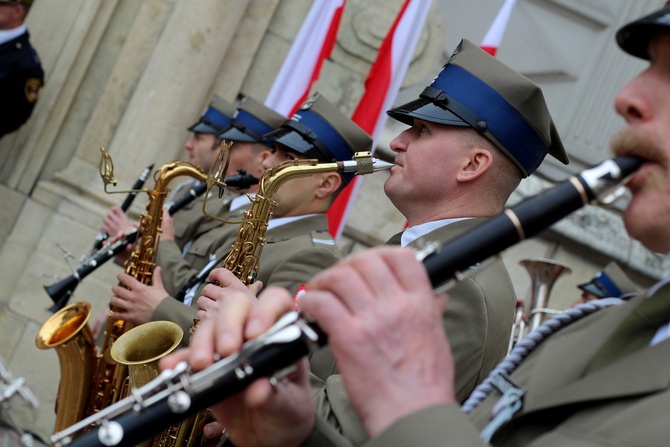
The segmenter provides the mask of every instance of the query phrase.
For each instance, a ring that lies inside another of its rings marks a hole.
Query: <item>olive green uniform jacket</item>
[[[493,435],[491,445],[502,447],[513,446],[541,447],[656,446],[668,445],[670,426],[667,415],[670,407],[670,340],[640,350],[589,375],[583,374],[594,355],[623,319],[645,298],[645,294],[621,305],[601,310],[566,327],[543,342],[511,375],[513,381],[526,390],[522,409]],[[486,446],[479,438],[479,433],[489,422],[493,406],[501,395],[495,390],[469,417],[464,415],[456,405],[437,406],[418,412],[399,421],[366,445],[370,447],[423,446]],[[653,299],[670,299],[670,286],[666,285],[653,295]],[[349,445],[343,440],[332,442],[332,438],[320,445]]]
[[[175,236],[175,242],[180,250],[190,241],[194,238],[194,233],[202,224],[211,219],[204,215],[202,211],[203,197],[199,196],[176,212],[173,217],[173,221]],[[189,194],[190,190],[202,182],[192,178],[182,182],[171,192],[165,207],[168,208],[176,201],[180,200]],[[208,199],[208,205],[210,201],[215,199]],[[215,196],[210,193],[210,197]]]
[[[516,296],[508,273],[502,261],[496,260],[480,269],[476,268],[466,274],[465,278],[449,291],[449,302],[443,315],[445,331],[448,335],[456,366],[456,391],[459,401],[464,401],[470,393],[488,374],[506,354],[512,326],[516,301]],[[318,414],[332,427],[343,434],[354,445],[361,445],[368,439],[359,421],[348,402],[340,376],[336,374],[331,376],[324,383],[312,377]],[[417,247],[424,242],[445,242],[481,223],[485,219],[470,219],[455,222],[438,229],[413,242],[409,246]],[[315,432],[313,446],[322,445],[321,434]],[[319,428],[324,428],[326,424],[319,424]],[[315,361],[310,360],[313,370]]]
[[[239,232],[240,224],[229,224],[204,216],[200,210],[202,218],[192,219],[191,225],[180,228],[180,236],[177,235],[177,227],[175,218],[175,240],[164,240],[159,242],[157,257],[157,265],[161,266],[163,285],[170,296],[175,297],[186,283],[211,261],[209,256],[224,246],[226,252],[230,250],[230,246]],[[230,204],[221,205],[216,215],[228,221],[241,221],[245,211],[251,207],[251,202],[232,211],[229,210]],[[182,257],[182,252],[187,243],[186,252]],[[189,242],[183,242],[186,234]],[[201,211],[202,202],[198,205]]]
[[[327,229],[328,225],[326,214],[318,214],[294,221],[267,231],[266,236],[267,242],[262,251],[259,266],[258,280],[262,281],[264,286],[272,285],[282,287],[294,295],[301,285],[305,283],[315,274],[337,262],[342,257]],[[173,321],[179,324],[187,331],[192,325],[193,319],[197,312],[197,298],[201,295],[196,292],[196,297],[189,308],[175,299],[164,299],[154,312],[153,321],[166,320]],[[223,260],[230,250],[233,240],[217,252],[217,259]]]

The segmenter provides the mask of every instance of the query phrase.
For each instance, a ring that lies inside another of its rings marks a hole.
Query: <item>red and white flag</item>
[[[386,111],[392,107],[422,31],[431,2],[431,0],[405,0],[394,22],[381,45],[376,59],[372,66],[365,83],[365,91],[351,119],[373,137],[373,151],[387,118]],[[335,201],[328,212],[330,233],[337,240],[341,236],[347,216],[353,204],[363,178],[355,177],[353,181],[344,189]]]
[[[494,21],[482,41],[480,47],[493,56],[495,56],[500,45],[513,9],[516,2],[516,0],[505,0],[505,1]]]
[[[336,38],[343,10],[346,0],[315,0],[311,7],[266,99],[264,105],[288,117],[292,115],[307,98],[313,84],[318,78],[324,60],[331,54]]]

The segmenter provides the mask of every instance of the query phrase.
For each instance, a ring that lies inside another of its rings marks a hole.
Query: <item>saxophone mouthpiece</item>
[[[353,160],[338,162],[338,164],[341,163],[342,172],[353,172],[359,175],[369,174],[375,172],[392,168],[396,164],[372,157],[371,152],[359,152],[354,155]]]
[[[395,167],[395,163],[388,162],[380,159],[374,158],[372,159],[373,167],[373,172],[376,172],[382,170],[386,170],[391,169],[394,165]]]

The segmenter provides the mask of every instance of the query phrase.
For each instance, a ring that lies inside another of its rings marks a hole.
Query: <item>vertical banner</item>
[[[311,7],[266,99],[264,105],[288,117],[292,115],[307,98],[313,83],[318,79],[324,59],[329,57],[335,42],[344,6],[346,0],[315,0]]]
[[[516,0],[505,0],[505,1],[494,21],[485,36],[480,45],[481,48],[493,56],[495,56],[500,45],[513,9],[516,2]]]
[[[422,32],[431,2],[431,0],[405,0],[395,20],[380,47],[377,57],[370,70],[365,82],[365,91],[351,119],[373,137],[373,151],[387,118],[386,111],[392,107],[414,52],[415,47]],[[345,222],[364,177],[355,177],[353,181],[344,189],[335,201],[328,212],[330,233],[338,241],[345,226]]]

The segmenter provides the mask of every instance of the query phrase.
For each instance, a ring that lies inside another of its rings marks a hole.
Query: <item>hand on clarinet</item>
[[[215,432],[207,435],[219,436],[216,432],[221,426],[226,427],[229,439],[238,447],[254,446],[265,447],[300,445],[312,431],[315,419],[310,386],[307,361],[303,359],[298,364],[296,370],[274,385],[267,379],[259,379],[244,391],[210,409],[221,424],[215,430],[213,425],[207,428]],[[214,354],[224,357],[238,351],[243,343],[266,332],[280,316],[293,309],[292,297],[283,289],[269,288],[257,299],[251,299],[248,291],[231,292],[220,304],[216,317],[201,321],[191,340],[190,347],[164,358],[161,362],[161,368],[173,368],[180,360],[186,360],[196,372],[214,363]]]
[[[412,250],[393,247],[381,247],[354,255],[318,274],[307,283],[307,292],[298,300],[302,311],[316,321],[327,334],[351,402],[370,436],[375,436],[399,419],[421,408],[455,401],[453,386],[453,362],[442,324],[443,300],[436,298],[423,265],[416,260]],[[309,384],[307,362],[303,359],[293,372],[275,386],[267,379],[259,379],[243,392],[214,407],[213,412],[223,427],[227,428],[230,439],[237,447],[256,446],[298,446],[308,438],[314,428],[316,417]],[[238,351],[243,342],[263,334],[283,314],[293,309],[292,297],[286,290],[269,287],[254,301],[248,292],[232,292],[220,304],[216,317],[202,321],[188,349],[164,359],[160,366],[171,368],[185,358],[196,371],[213,364],[215,354],[226,356]]]
[[[161,231],[161,240],[165,241],[169,240],[170,241],[175,241],[175,235],[174,222],[172,217],[166,208],[164,209],[162,214]]]
[[[110,235],[115,235],[119,233],[125,234],[129,232],[138,225],[138,223],[129,218],[123,210],[118,206],[113,206],[108,212],[103,219],[103,222],[101,227],[101,231]]]
[[[262,281],[257,281],[247,286],[235,276],[232,272],[225,268],[215,268],[208,276],[208,284],[202,289],[202,295],[198,298],[197,303],[199,310],[197,314],[197,318],[202,321],[216,314],[221,303],[230,293],[237,292],[247,295],[250,300],[255,300],[263,285]]]
[[[410,249],[386,246],[368,250],[349,257],[316,275],[307,285],[307,292],[298,301],[303,313],[314,319],[328,336],[328,341],[352,404],[368,433],[372,438],[396,421],[422,407],[455,402],[453,381],[454,369],[451,351],[445,336],[442,320],[442,311],[445,300],[436,298],[425,269]]]

